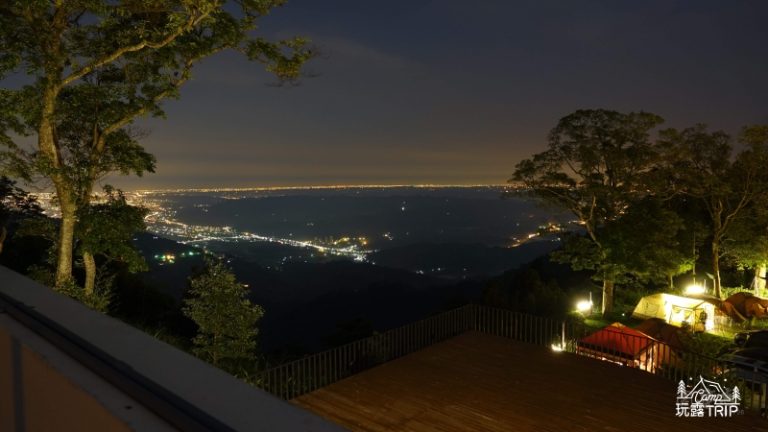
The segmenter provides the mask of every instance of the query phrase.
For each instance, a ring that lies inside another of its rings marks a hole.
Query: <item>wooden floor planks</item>
[[[675,417],[675,383],[643,372],[564,353],[555,353],[544,348],[479,333],[470,332],[362,373],[295,399],[294,403],[355,431],[430,431],[453,432],[476,431],[596,431],[688,432],[713,431],[746,432],[768,431],[768,421],[750,416],[740,416],[728,419],[691,419]]]

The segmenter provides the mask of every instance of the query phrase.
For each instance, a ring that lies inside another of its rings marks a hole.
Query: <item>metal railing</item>
[[[268,369],[258,374],[255,381],[259,387],[283,399],[292,399],[375,366],[414,352],[473,329],[476,306],[467,305],[413,323],[318,353]]]
[[[695,386],[701,378],[717,382],[731,397],[734,386],[739,388],[738,392],[742,408],[759,412],[765,418],[768,414],[766,407],[766,383],[768,379],[764,370],[761,374],[757,367],[741,367],[679,347],[674,347],[666,343],[645,336],[607,327],[585,339],[569,341],[566,350],[576,354],[639,369],[675,382],[682,382],[687,386]]]
[[[683,381],[688,382],[701,376],[707,379],[716,379],[740,388],[742,404],[746,409],[756,409],[766,416],[766,384],[754,379],[744,379],[745,372],[716,359],[688,351],[639,334],[633,331],[609,328],[583,341],[590,329],[577,321],[564,321],[480,305],[466,305],[404,326],[265,370],[258,374],[255,380],[261,388],[283,399],[289,400],[381,364],[420,350],[468,331],[477,331],[614,363],[642,370],[676,382]]]

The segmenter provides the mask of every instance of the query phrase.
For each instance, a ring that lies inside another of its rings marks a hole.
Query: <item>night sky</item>
[[[293,0],[261,21],[263,34],[274,37],[307,35],[324,54],[307,65],[312,76],[294,88],[268,86],[273,80],[260,67],[229,53],[207,60],[196,70],[195,79],[183,89],[181,100],[166,103],[168,120],[142,120],[139,125],[151,133],[143,142],[158,158],[157,173],[141,179],[113,179],[109,182],[131,189],[220,186],[230,187],[347,184],[503,184],[517,161],[545,148],[547,133],[561,117],[579,108],[608,108],[622,111],[647,110],[663,116],[669,126],[682,127],[701,122],[734,133],[744,124],[768,122],[768,2],[762,1],[476,1],[341,1]]]

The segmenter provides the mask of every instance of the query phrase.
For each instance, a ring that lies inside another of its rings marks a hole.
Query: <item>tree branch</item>
[[[147,113],[151,108],[162,100],[166,98],[174,91],[182,86],[191,77],[191,71],[193,64],[201,58],[199,56],[186,61],[179,78],[173,82],[164,90],[154,96],[139,108],[133,111],[128,113],[121,118],[104,129],[101,135],[101,144],[96,146],[99,152],[103,151],[106,136],[116,131],[130,123],[134,119]]]
[[[190,15],[189,20],[183,25],[178,26],[175,30],[159,41],[154,41],[144,40],[136,44],[123,47],[78,69],[62,80],[61,87],[65,86],[77,80],[103,66],[111,63],[123,56],[129,53],[139,51],[145,48],[159,49],[171,43],[184,33],[192,29],[210,14],[211,10],[204,12],[200,12],[200,16]]]

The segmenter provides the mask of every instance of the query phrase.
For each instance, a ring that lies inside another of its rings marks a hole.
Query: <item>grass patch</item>
[[[618,322],[632,328],[643,321],[627,315],[623,315],[619,314],[610,316],[606,318],[598,314],[591,315],[584,318],[583,322],[586,327],[593,329],[599,329]]]
[[[701,355],[706,356],[711,358],[715,358],[735,348],[735,344],[733,342],[733,336],[729,337],[708,333],[699,333],[697,334],[691,334],[690,337],[683,339],[686,349]]]

